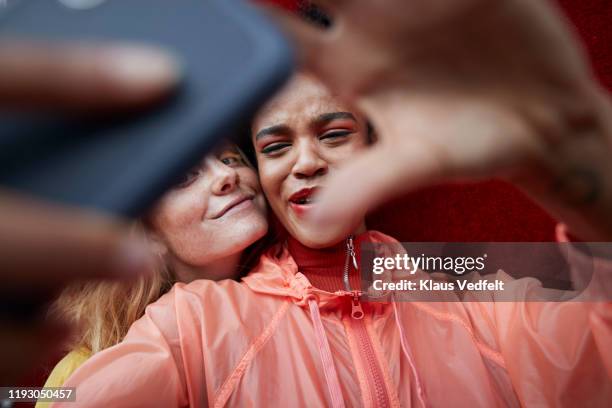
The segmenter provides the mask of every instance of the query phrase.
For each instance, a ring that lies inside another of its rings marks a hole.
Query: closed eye
[[[276,142],[268,144],[261,149],[261,153],[264,154],[270,155],[279,154],[291,146],[291,144],[287,142]]]
[[[320,136],[319,140],[332,144],[338,142],[338,143],[344,140],[353,133],[352,131],[348,130],[337,130],[335,131],[331,131],[326,133],[321,136]]]

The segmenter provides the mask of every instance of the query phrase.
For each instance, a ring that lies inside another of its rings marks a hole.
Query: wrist
[[[564,116],[563,125],[540,130],[549,134],[538,135],[544,141],[542,153],[528,171],[514,181],[552,214],[567,224],[570,232],[585,240],[612,240],[612,121],[612,106],[605,91],[598,89],[587,93],[588,100],[582,105],[580,110],[576,109]]]

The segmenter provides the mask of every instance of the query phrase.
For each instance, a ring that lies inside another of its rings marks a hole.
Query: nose
[[[296,151],[297,157],[292,170],[294,176],[299,179],[306,179],[325,175],[328,171],[328,162],[322,157],[314,144],[309,141],[301,143]]]
[[[228,166],[216,160],[212,160],[209,164],[212,180],[212,193],[218,195],[225,195],[234,191],[239,181],[238,174],[235,168]]]

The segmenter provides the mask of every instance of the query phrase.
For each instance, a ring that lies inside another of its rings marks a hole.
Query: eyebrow
[[[352,113],[348,112],[331,112],[329,113],[325,113],[320,115],[315,119],[314,123],[318,126],[320,126],[337,119],[349,119],[357,122],[356,117]]]
[[[341,119],[349,119],[357,122],[356,117],[352,113],[348,112],[330,112],[319,115],[314,121],[315,126],[321,126],[330,122],[334,120]],[[289,126],[282,124],[278,125],[275,125],[262,129],[256,133],[255,140],[259,140],[261,138],[269,135],[290,134],[291,130]]]
[[[275,125],[262,129],[256,133],[255,137],[255,141],[265,136],[270,135],[287,134],[291,133],[291,132],[290,128],[286,125]]]

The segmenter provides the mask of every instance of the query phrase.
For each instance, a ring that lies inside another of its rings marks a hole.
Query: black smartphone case
[[[279,32],[249,4],[233,0],[23,0],[0,15],[0,39],[18,38],[69,41],[124,41],[151,44],[166,48],[180,58],[184,69],[184,78],[178,91],[168,103],[143,114],[92,122],[53,117],[3,115],[0,119],[0,185],[58,202],[101,210],[125,216],[139,216],[184,173],[200,161],[220,139],[232,136],[245,125],[258,108],[290,75],[293,63],[291,50]]]

